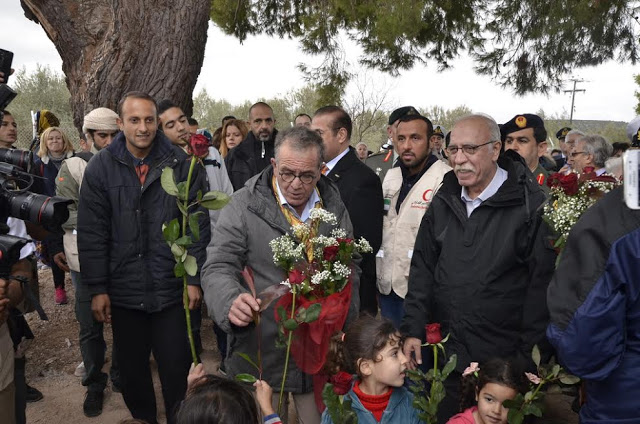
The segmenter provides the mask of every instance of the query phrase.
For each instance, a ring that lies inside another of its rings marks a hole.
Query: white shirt
[[[507,179],[508,175],[507,171],[501,168],[496,163],[496,171],[493,178],[489,184],[475,199],[471,199],[468,194],[467,188],[463,186],[461,192],[461,199],[465,202],[468,218],[472,212],[486,200],[493,196]]]
[[[348,153],[349,149],[347,146],[347,149],[346,149],[330,161],[325,164],[328,169],[326,173],[327,175],[332,170],[342,157],[343,157]]]
[[[311,210],[315,208],[316,203],[321,200],[315,187],[311,194],[300,216],[295,209],[290,205],[288,203],[282,193],[278,182],[276,178],[276,186],[280,203],[282,205],[284,205],[288,208],[303,222],[307,223]]]
[[[9,229],[9,235],[23,238],[30,239],[30,236],[28,235],[24,221],[13,217],[8,217],[7,222]],[[28,256],[35,252],[35,243],[30,242],[21,248],[20,255],[20,259],[23,259]]]

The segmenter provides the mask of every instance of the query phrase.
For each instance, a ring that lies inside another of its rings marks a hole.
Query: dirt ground
[[[44,397],[40,402],[27,404],[27,423],[32,424],[44,423],[51,424],[63,423],[68,424],[86,423],[99,424],[112,424],[131,417],[120,394],[112,392],[109,386],[105,392],[103,414],[94,418],[86,418],[81,410],[85,392],[80,379],[74,375],[75,368],[82,361],[78,341],[78,324],[75,318],[74,307],[74,291],[68,273],[66,287],[69,303],[65,305],[55,305],[53,280],[50,269],[39,270],[40,298],[43,307],[49,317],[49,321],[41,321],[36,313],[29,314],[27,319],[36,337],[27,352],[26,378],[29,384],[42,392]],[[202,357],[207,372],[213,373],[217,371],[220,360],[213,333],[212,322],[209,318],[203,320],[201,333],[204,350]],[[159,381],[154,369],[154,380],[160,421],[164,423],[164,414]],[[110,325],[105,325],[105,338],[108,344],[107,359],[104,370],[107,373],[110,365],[112,333]]]

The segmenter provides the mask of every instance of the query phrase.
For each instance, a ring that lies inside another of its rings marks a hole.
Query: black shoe
[[[85,399],[83,405],[83,411],[85,416],[90,417],[94,417],[99,416],[102,412],[103,404],[103,400],[104,396],[102,391],[87,391]]]
[[[38,390],[32,387],[27,384],[26,387],[26,401],[27,403],[31,403],[39,401],[43,399],[43,394]]]

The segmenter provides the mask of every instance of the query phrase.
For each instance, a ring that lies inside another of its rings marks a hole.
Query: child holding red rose
[[[408,360],[402,352],[402,338],[389,319],[376,319],[369,316],[363,316],[350,325],[346,332],[334,335],[330,344],[325,368],[329,374],[343,376],[347,373],[351,375],[356,374],[357,378],[350,390],[344,395],[352,401],[352,408],[358,419],[358,424],[395,423],[421,423],[417,411],[412,407],[413,395],[403,387]],[[329,411],[325,410],[322,416],[322,424],[333,424]],[[334,390],[339,384],[341,378],[333,378]]]

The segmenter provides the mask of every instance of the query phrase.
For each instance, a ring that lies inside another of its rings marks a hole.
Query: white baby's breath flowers
[[[332,280],[331,272],[327,270],[325,270],[318,273],[317,273],[311,277],[311,281],[312,285],[317,285],[321,284],[326,281],[327,282]]]
[[[350,267],[339,262],[335,262],[333,265],[333,270],[334,274],[335,274],[342,278],[347,278],[351,275],[351,271]]]
[[[332,213],[324,209],[318,208],[313,208],[310,213],[310,217],[312,220],[316,220],[327,223],[331,225],[337,225],[337,220],[336,216]]]
[[[334,238],[338,239],[339,238],[347,238],[347,231],[341,228],[334,228],[331,232],[331,236]]]
[[[303,245],[296,243],[290,236],[286,235],[274,239],[269,242],[269,244],[272,250],[274,262],[287,261],[295,261],[303,258]]]
[[[368,241],[363,237],[361,237],[358,241],[354,242],[354,244],[357,250],[362,253],[367,253],[372,252],[372,249]]]
[[[298,240],[302,240],[310,234],[311,230],[310,226],[306,224],[302,223],[303,224],[298,224],[293,226],[291,229],[294,235]]]

